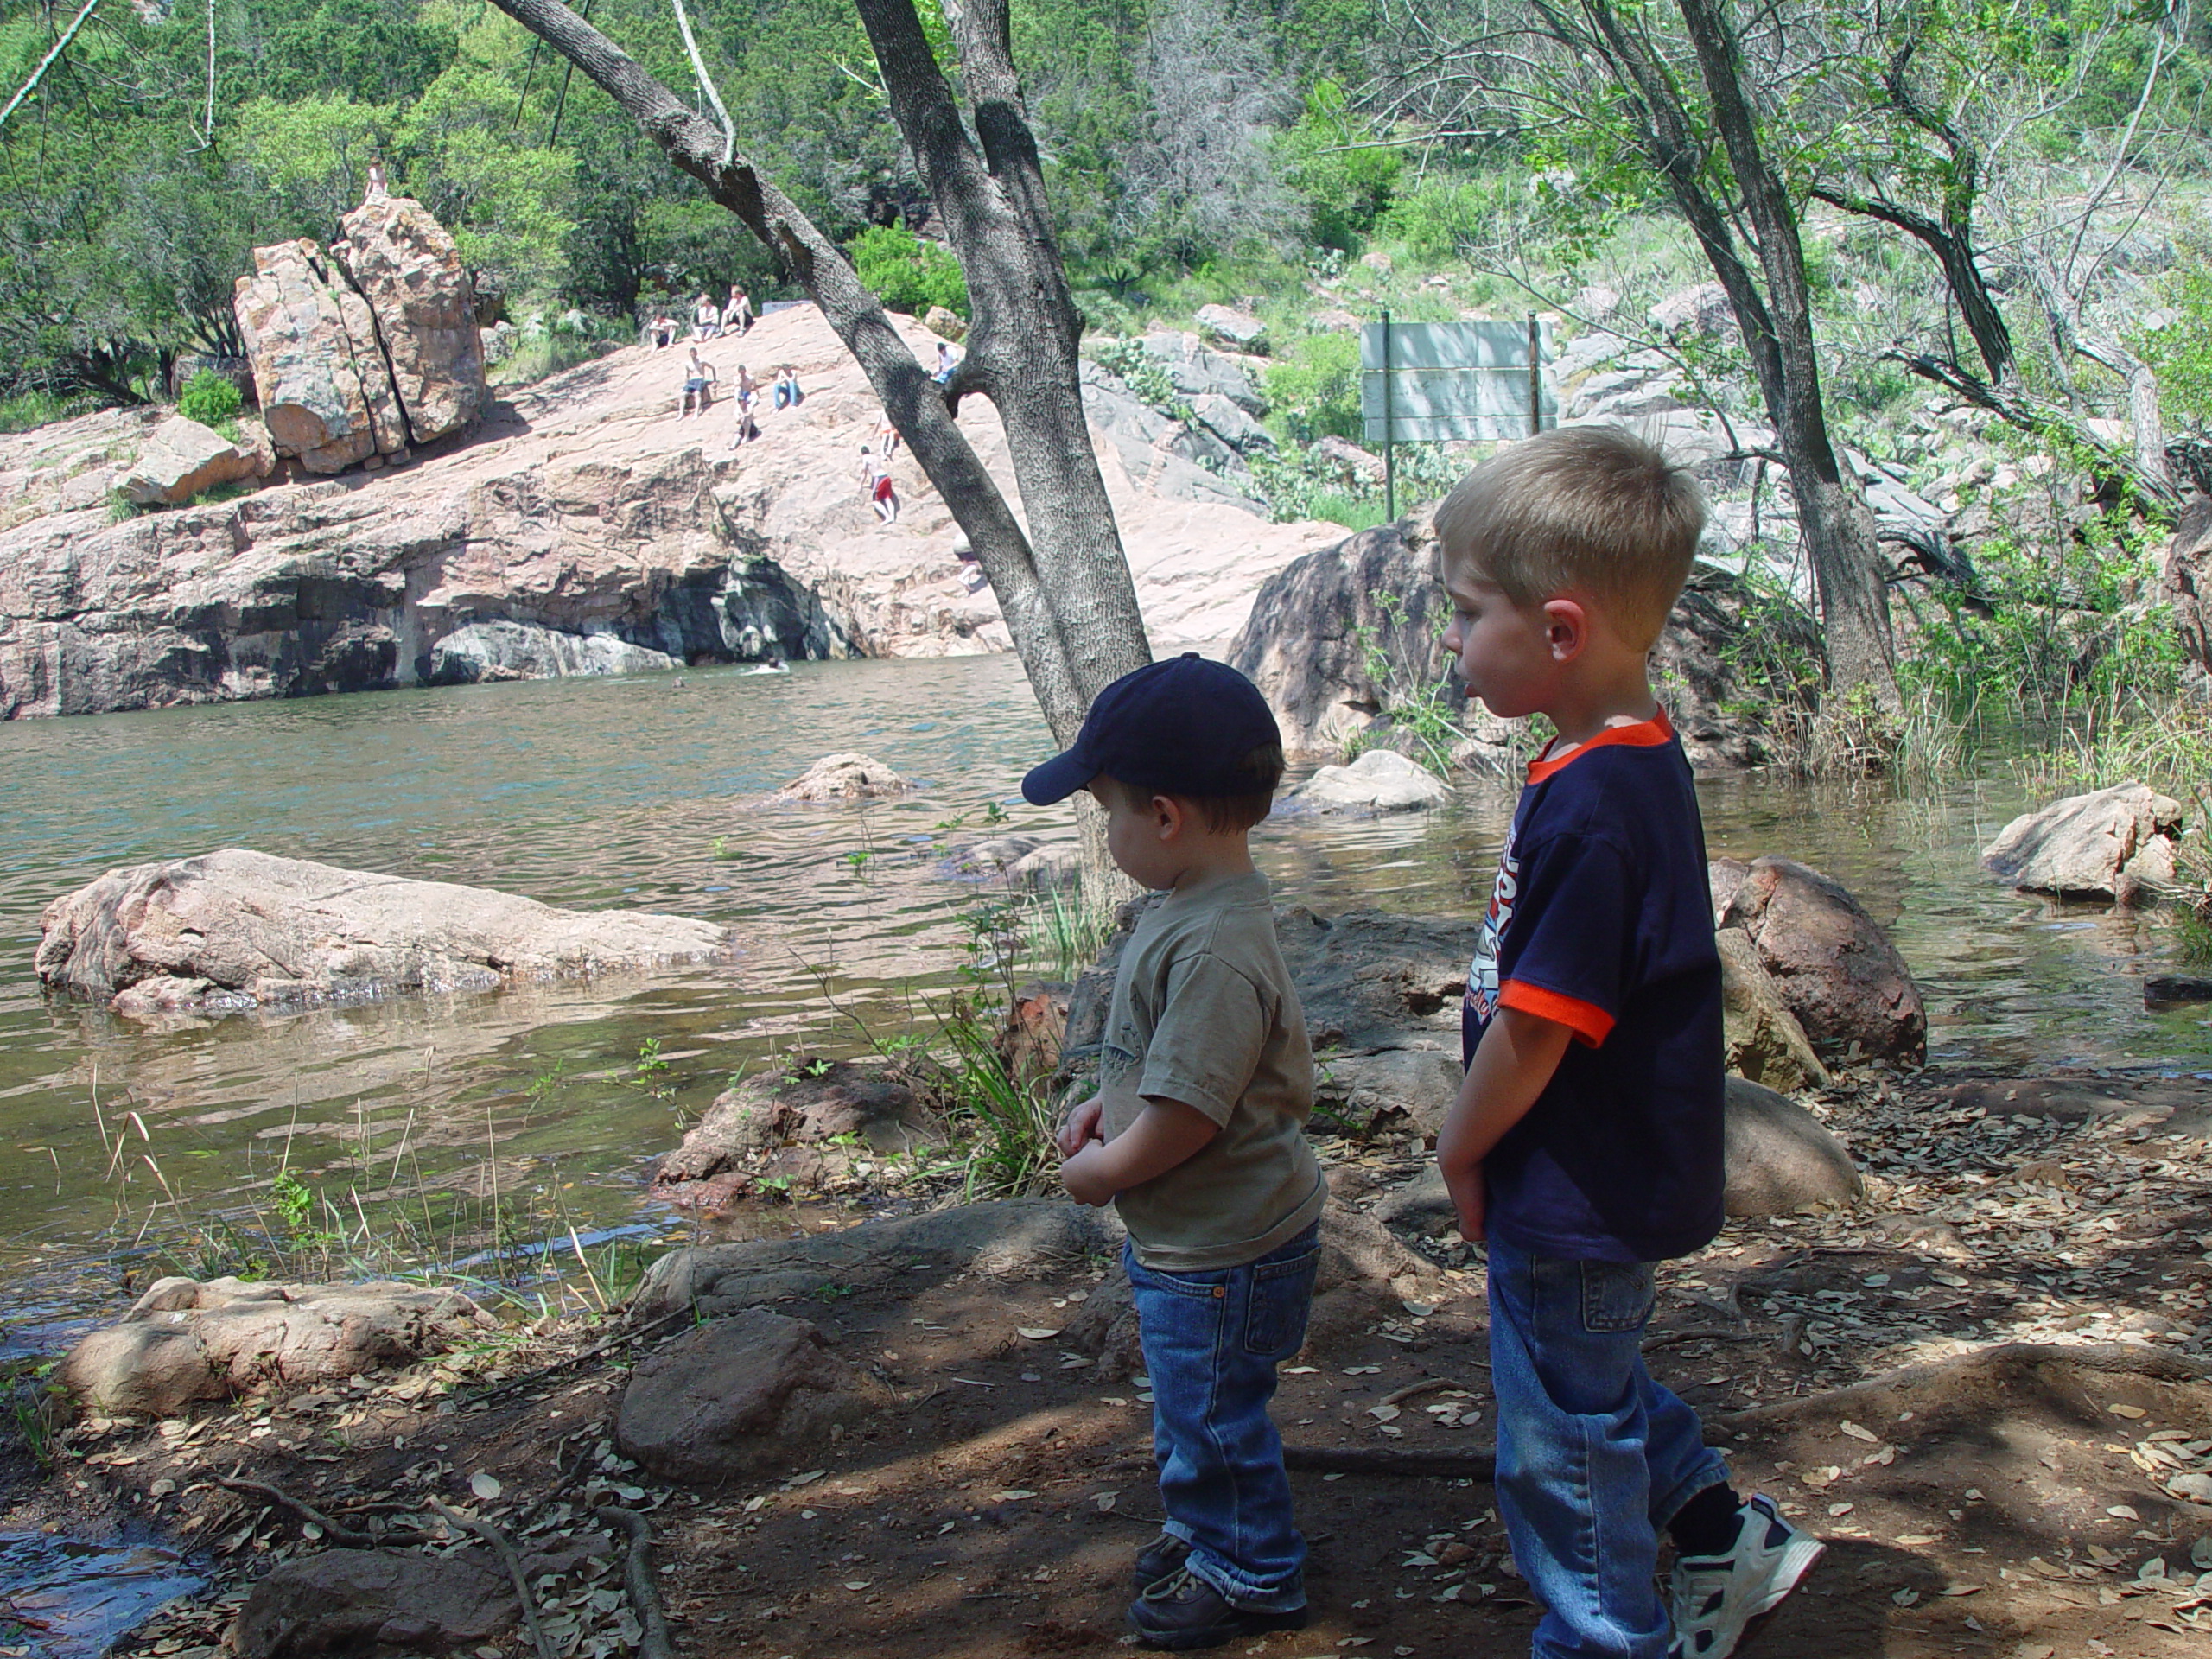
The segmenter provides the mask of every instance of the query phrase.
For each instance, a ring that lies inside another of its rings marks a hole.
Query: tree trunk
[[[585,72],[684,170],[785,262],[861,365],[900,435],[966,535],[992,588],[1054,738],[1071,744],[1091,700],[1106,683],[1149,661],[1149,646],[1083,412],[1077,352],[1080,326],[1052,234],[1039,163],[1011,59],[1007,0],[976,0],[946,13],[953,20],[973,115],[973,137],[909,0],[856,0],[900,130],[944,220],[968,283],[973,314],[965,355],[949,388],[938,388],[858,277],[844,252],[734,147],[734,143],[558,0],[495,0],[496,4]],[[1029,529],[1027,534],[956,423],[958,404],[969,393],[988,399],[1001,421]],[[1085,825],[1086,892],[1103,898],[1113,884],[1101,836]]]
[[[1605,0],[1584,0],[1597,35],[1580,37],[1604,52],[1639,106],[1643,143],[1732,303],[1789,474],[1801,534],[1815,577],[1830,691],[1841,700],[1870,694],[1878,709],[1894,712],[1901,704],[1894,677],[1894,652],[1872,515],[1855,479],[1844,471],[1826,427],[1796,218],[1783,187],[1759,152],[1756,128],[1736,77],[1734,53],[1723,33],[1716,67],[1707,68],[1704,41],[1697,42],[1717,124],[1726,137],[1729,163],[1757,232],[1764,290],[1745,262],[1734,229],[1707,183],[1707,156],[1669,73]],[[1694,39],[1720,28],[1707,0],[1679,0]],[[1551,22],[1560,39],[1574,44],[1578,37]]]
[[[1741,84],[1739,53],[1719,0],[1677,0],[1753,234],[1767,286],[1763,325],[1771,333],[1770,348],[1760,353],[1762,385],[1791,475],[1799,521],[1816,582],[1832,691],[1871,696],[1878,710],[1893,714],[1902,706],[1894,676],[1894,649],[1872,518],[1858,480],[1841,462],[1827,428],[1797,218],[1787,190],[1762,153],[1757,122]]]

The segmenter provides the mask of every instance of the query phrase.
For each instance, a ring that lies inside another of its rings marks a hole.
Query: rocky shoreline
[[[628,1510],[652,1533],[652,1591],[680,1647],[810,1653],[957,1651],[991,1659],[1111,1643],[1128,1558],[1154,1526],[1141,1377],[1133,1381],[1102,1217],[1050,1201],[927,1212],[819,1236],[678,1252],[623,1318],[543,1322],[390,1369],[296,1383],[277,1376],[196,1418],[85,1417],[53,1441],[68,1478],[16,1481],[6,1524],[148,1529],[207,1562],[214,1584],[136,1632],[118,1652],[265,1659],[359,1643],[375,1651],[528,1650],[518,1602],[486,1529],[512,1548],[542,1630],[563,1650],[610,1655],[639,1641],[641,1605],[623,1586]],[[1734,1222],[1713,1248],[1664,1271],[1651,1363],[1712,1416],[1738,1469],[1827,1539],[1831,1562],[1760,1636],[1760,1651],[1794,1659],[2100,1639],[2129,1659],[2183,1652],[2202,1616],[2192,1541],[2212,1519],[2200,1433],[2212,1395],[2198,1339],[2143,1311],[2196,1261],[2189,1231],[2212,1222],[2191,1154],[2212,1123],[2169,1088],[2088,1077],[1960,1082],[1872,1068],[1821,1091],[1815,1104],[1878,1173],[1860,1208]],[[1386,1136],[1333,1150],[1335,1277],[1281,1397],[1319,1618],[1303,1641],[1510,1649],[1534,1619],[1482,1487],[1489,1428],[1479,1264],[1444,1246],[1407,1200],[1427,1165],[1416,1138]],[[734,1344],[749,1356],[734,1385],[701,1393],[683,1380]],[[729,1315],[695,1326],[690,1295]]]

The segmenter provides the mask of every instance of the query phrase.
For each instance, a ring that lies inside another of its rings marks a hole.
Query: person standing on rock
[[[696,343],[689,348],[679,418],[686,418],[695,412],[703,416],[708,410],[711,399],[711,388],[717,377],[714,365],[705,360]]]
[[[864,489],[880,523],[887,526],[897,523],[900,506],[893,480],[887,467],[879,463],[870,447],[863,445],[861,449]]]
[[[1557,733],[1531,765],[1503,851],[1463,1002],[1464,1084],[1436,1139],[1437,1160],[1467,1241],[1487,1240],[1492,1381],[1498,1411],[1496,1491],[1516,1562],[1547,1610],[1532,1639],[1536,1659],[1728,1659],[1749,1621],[1778,1605],[1823,1552],[1762,1496],[1741,1499],[1692,1408],[1649,1376],[1640,1343],[1654,1305],[1654,1263],[1703,1249],[1724,1220],[1722,988],[1702,831],[1688,763],[1648,679],[1647,658],[1689,573],[1707,511],[1690,476],[1639,439],[1603,427],[1560,429],[1526,439],[1467,474],[1434,515],[1452,620],[1444,636],[1468,688],[1497,716],[1548,715]],[[1677,1549],[1666,1602],[1655,1586],[1661,1529]]]
[[[1058,1135],[1065,1188],[1082,1204],[1115,1204],[1128,1231],[1122,1254],[1154,1398],[1154,1440],[1166,1530],[1135,1558],[1129,1625],[1144,1645],[1171,1649],[1217,1646],[1242,1636],[1306,1626],[1305,1541],[1295,1526],[1280,1437],[1268,1414],[1280,1366],[1302,1346],[1319,1258],[1318,1226],[1327,1189],[1304,1129],[1313,1102],[1313,1066],[1300,1004],[1277,942],[1269,887],[1249,854],[1249,830],[1268,814],[1284,767],[1280,731],[1264,698],[1241,673],[1191,653],[1136,671],[1099,693],[1072,747],[1025,777],[1024,797],[1043,806],[1087,788],[1109,812],[1108,847],[1122,872],[1166,897],[1141,916],[1122,956],[1100,1059],[1098,1094],[1075,1108]]]
[[[750,376],[746,365],[739,365],[734,396],[735,422],[729,448],[735,448],[760,436],[755,412],[760,395],[760,386]]]

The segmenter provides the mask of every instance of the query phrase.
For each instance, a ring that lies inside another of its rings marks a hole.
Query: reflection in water
[[[953,871],[950,849],[1001,833],[1071,839],[1070,810],[1021,804],[1018,778],[1050,745],[1016,663],[987,658],[802,664],[786,677],[731,671],[471,687],[0,725],[9,837],[0,847],[0,1130],[17,1155],[0,1166],[0,1236],[10,1240],[10,1342],[35,1344],[91,1308],[112,1309],[130,1247],[221,1207],[267,1219],[278,1172],[341,1202],[429,1188],[476,1198],[527,1181],[559,1236],[635,1223],[639,1174],[739,1071],[801,1046],[844,1053],[860,1046],[847,1014],[894,1028],[910,1018],[907,998],[957,984],[965,912],[991,889]],[[43,1000],[29,969],[41,906],[111,866],[236,844],[365,869],[488,885],[561,905],[664,909],[731,924],[744,950],[734,966],[282,1014],[136,1027],[84,1004]],[[2068,1061],[2207,1063],[2202,1011],[2144,1012],[2139,975],[2169,947],[2161,921],[2058,908],[1996,889],[1975,868],[1975,850],[2020,804],[2010,785],[1965,779],[1932,801],[1738,777],[1702,788],[1715,853],[1788,852],[1836,874],[1890,925],[1929,996],[1935,1058],[2024,1068]],[[1284,902],[1465,917],[1487,889],[1511,791],[1469,784],[1444,810],[1363,822],[1282,816],[1262,827],[1257,847]],[[868,751],[922,785],[912,798],[861,808],[753,808],[747,804],[836,749]],[[753,1225],[810,1224],[784,1211]]]
[[[207,1582],[173,1551],[149,1545],[99,1545],[35,1534],[0,1534],[0,1627],[18,1616],[29,1634],[27,1648],[10,1648],[50,1659],[98,1659],[113,1642],[169,1600],[200,1592]]]

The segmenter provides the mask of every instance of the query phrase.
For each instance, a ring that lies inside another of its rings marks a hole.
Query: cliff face
[[[989,592],[968,593],[950,518],[903,450],[892,467],[906,507],[896,526],[879,526],[859,487],[859,445],[872,442],[880,413],[863,378],[821,317],[809,306],[773,314],[746,337],[707,345],[723,392],[706,418],[677,419],[684,353],[630,348],[493,404],[479,424],[381,470],[277,482],[236,499],[111,521],[105,498],[147,429],[137,417],[108,414],[0,440],[0,479],[19,481],[18,505],[0,518],[0,717],[90,712],[518,675],[591,672],[766,656],[936,655],[1004,650],[1010,644]],[[1332,525],[1275,525],[1226,501],[1215,480],[1178,461],[1133,479],[1124,449],[1099,435],[1101,458],[1155,645],[1220,641],[1236,630],[1260,582],[1294,557],[1342,536]],[[760,412],[760,439],[733,450],[733,389],[741,363],[764,383],[788,362],[808,392],[797,410]],[[1003,439],[988,404],[975,400],[963,423],[1011,497]],[[918,356],[933,352],[935,336],[903,324]]]

